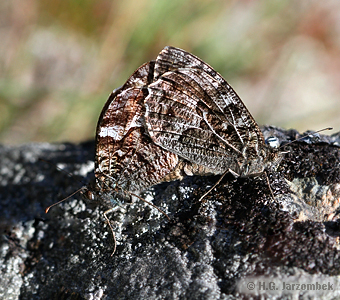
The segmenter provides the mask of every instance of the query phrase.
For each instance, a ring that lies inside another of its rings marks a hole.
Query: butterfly
[[[112,92],[102,110],[96,129],[95,183],[80,189],[86,198],[110,207],[111,208],[103,213],[110,226],[115,244],[113,254],[116,248],[115,234],[106,215],[120,203],[118,199],[133,195],[133,192],[142,191],[157,183],[179,179],[189,175],[203,175],[232,173],[236,177],[258,176],[267,171],[275,171],[285,153],[266,145],[261,130],[237,94],[225,80],[212,68],[197,57],[183,50],[172,47],[165,47],[155,60],[144,64],[131,75],[124,85]]]
[[[276,170],[283,157],[283,153],[276,149],[266,145],[263,135],[258,125],[238,95],[219,73],[196,56],[178,48],[172,47],[165,47],[160,53],[155,61],[154,81],[148,85],[148,94],[144,101],[146,110],[145,115],[145,122],[149,135],[154,143],[164,149],[175,154],[188,161],[208,168],[215,174],[223,174],[230,172],[236,177],[258,176],[267,171],[272,171]]]
[[[117,196],[123,197],[130,192],[142,191],[155,184],[165,181],[180,179],[187,175],[200,174],[209,172],[206,168],[184,160],[175,153],[166,150],[154,143],[146,131],[145,120],[145,110],[144,101],[148,92],[147,87],[153,80],[155,62],[151,61],[142,65],[133,73],[123,86],[113,91],[103,108],[97,124],[96,135],[95,178],[95,186],[88,189],[91,194],[88,198],[98,200],[110,206],[115,206]]]
[[[133,73],[123,86],[112,92],[103,108],[97,124],[96,133],[95,178],[94,184],[82,188],[82,193],[87,200],[97,201],[111,209],[104,212],[104,216],[109,224],[111,229],[115,244],[113,254],[116,248],[115,235],[106,214],[116,209],[120,203],[120,199],[134,195],[157,209],[169,218],[166,214],[149,202],[133,193],[142,191],[153,185],[166,181],[181,179],[185,176],[197,174],[209,174],[209,170],[203,166],[184,160],[175,153],[167,150],[155,144],[147,133],[145,122],[145,107],[144,102],[148,92],[147,86],[153,82],[155,62],[151,61],[144,64]]]

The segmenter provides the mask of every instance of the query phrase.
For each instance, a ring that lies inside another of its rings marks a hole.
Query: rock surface
[[[272,198],[265,176],[236,180],[229,174],[202,202],[197,201],[220,177],[189,177],[181,181],[160,184],[141,194],[168,214],[172,221],[167,220],[161,213],[139,200],[123,204],[121,209],[109,215],[116,234],[117,252],[111,257],[113,243],[111,234],[102,214],[105,208],[84,202],[78,194],[52,209],[47,215],[44,211],[47,206],[69,195],[84,185],[91,175],[94,155],[94,143],[72,144],[34,144],[17,147],[0,146],[0,190],[1,237],[0,258],[1,262],[0,299],[248,299],[255,297],[274,299],[301,298],[335,299],[340,297],[340,253],[339,246],[340,224],[338,219],[340,195],[340,133],[331,136],[309,137],[286,147],[287,153],[277,172],[267,175],[276,200]],[[281,144],[301,136],[294,130],[286,131],[267,126],[264,130],[264,137],[275,136]],[[71,177],[45,161],[49,162],[75,175]]]

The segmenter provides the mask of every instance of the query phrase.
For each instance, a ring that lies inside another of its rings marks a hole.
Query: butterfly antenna
[[[116,251],[116,245],[117,245],[114,231],[112,226],[107,216],[107,214],[113,211],[115,209],[113,208],[112,208],[108,210],[103,213],[104,216],[110,228],[112,235],[114,243],[114,248],[112,253],[111,256],[113,256]]]
[[[45,209],[45,213],[48,213],[50,209],[51,208],[63,202],[68,199],[82,190],[83,190],[83,187],[82,187],[71,194],[65,198],[53,204]],[[73,177],[74,179],[74,175],[72,173],[68,172],[47,160],[40,158],[37,159],[39,160],[49,164],[58,170],[66,174],[70,177]],[[81,180],[75,179],[79,182],[83,184],[85,183],[80,181]]]
[[[51,207],[55,206],[63,202],[68,199],[82,190],[83,190],[83,187],[74,192],[70,195],[63,199],[51,205],[45,209],[45,213],[49,213],[47,212],[49,211]]]
[[[297,139],[287,143],[288,144],[284,144],[282,147],[284,147],[288,145],[296,142],[309,136],[314,135],[317,133],[324,131],[333,130],[333,128],[332,127],[328,127],[311,133],[305,135]],[[281,146],[279,147],[280,149],[281,147]]]
[[[331,127],[327,127],[305,135],[295,140],[281,146],[278,148],[284,147],[288,145],[296,142],[305,138],[306,137],[319,133],[319,132],[331,130],[334,129]],[[271,195],[273,199],[274,201],[275,199],[275,197],[269,181],[269,178],[267,172],[265,172],[266,179]],[[285,153],[284,151],[283,153]]]

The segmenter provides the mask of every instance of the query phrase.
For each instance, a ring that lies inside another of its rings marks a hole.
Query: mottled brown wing
[[[167,46],[158,55],[154,69],[154,81],[166,72],[176,70],[180,68],[186,68],[203,70],[207,74],[206,78],[214,88],[219,90],[220,98],[216,98],[211,102],[215,102],[220,108],[220,112],[228,113],[229,109],[231,115],[234,107],[238,107],[238,115],[234,115],[244,122],[239,127],[244,124],[244,126],[251,130],[255,131],[260,143],[265,144],[264,139],[261,131],[256,122],[240,98],[233,89],[222,76],[211,67],[199,58],[192,54],[178,48]]]
[[[183,50],[166,46],[157,58],[155,66],[155,82],[149,85],[149,94],[145,100],[146,110],[146,122],[150,136],[156,144],[169,151],[173,152],[190,161],[207,167],[218,173],[222,173],[229,169],[240,175],[244,175],[244,166],[251,160],[257,160],[266,150],[263,136],[257,124],[239,97],[226,81],[208,65],[195,56]]]
[[[167,151],[152,143],[151,139],[146,135],[142,120],[144,116],[144,106],[143,102],[145,97],[143,87],[152,80],[153,62],[142,65],[138,70],[134,73],[122,87],[114,91],[110,96],[103,109],[97,125],[96,142],[96,154],[95,165],[96,187],[98,191],[110,193],[116,187],[129,191],[143,190],[148,187],[161,181],[162,178],[168,174],[175,168],[178,163],[178,158],[176,154]]]

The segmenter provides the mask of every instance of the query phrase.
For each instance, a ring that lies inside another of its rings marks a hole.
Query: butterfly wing
[[[143,190],[148,187],[161,181],[162,178],[168,174],[175,168],[178,163],[178,158],[176,154],[167,151],[154,144],[146,134],[142,121],[144,114],[144,106],[143,102],[145,97],[143,87],[149,83],[152,77],[153,67],[153,62],[144,65],[137,69],[134,73],[122,87],[116,90],[111,94],[104,107],[98,122],[96,136],[96,149],[95,172],[97,187],[102,192],[109,192],[116,187],[130,191]]]
[[[155,81],[148,86],[149,94],[145,100],[146,110],[146,122],[149,134],[156,144],[169,151],[173,152],[190,161],[207,167],[218,173],[222,173],[229,169],[240,175],[245,172],[244,168],[247,163],[260,157],[266,148],[263,136],[257,124],[237,94],[223,78],[208,65],[195,56],[183,50],[166,46],[157,58],[155,66]]]

